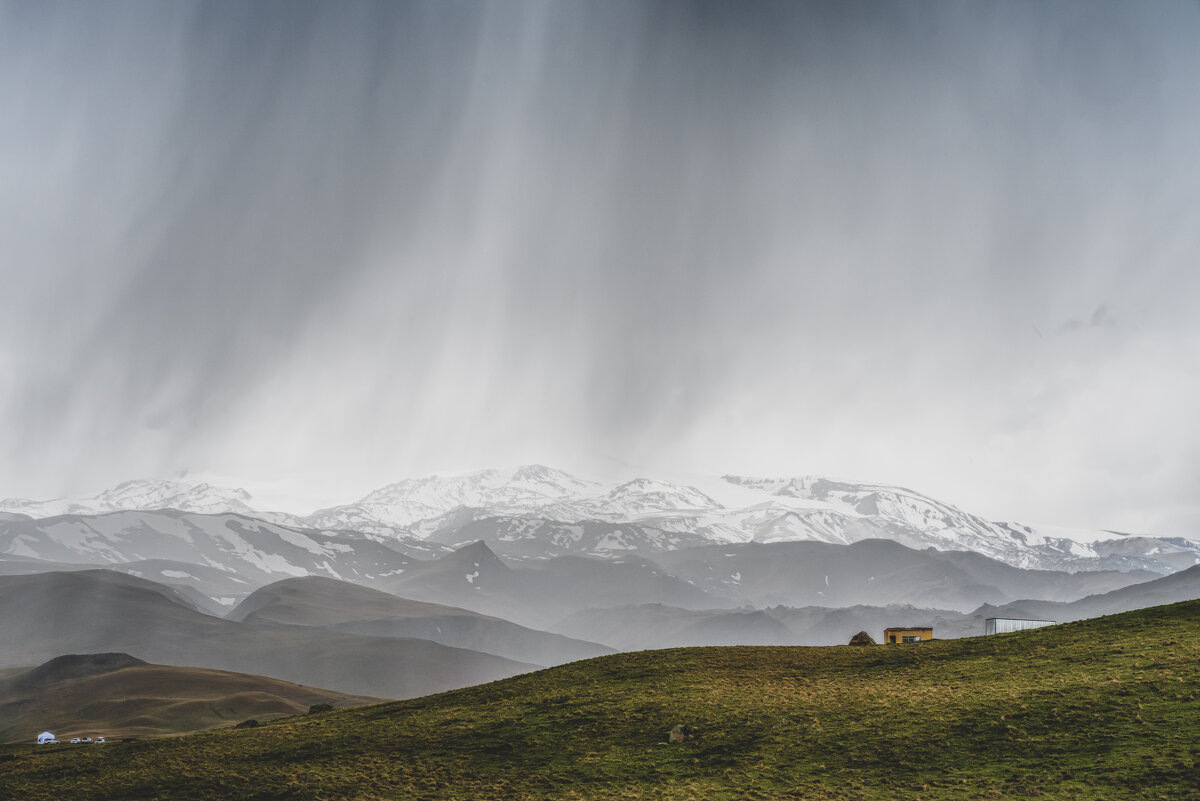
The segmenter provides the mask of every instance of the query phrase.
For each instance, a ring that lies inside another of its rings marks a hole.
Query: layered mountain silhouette
[[[714,601],[703,590],[669,574],[654,563],[635,557],[610,560],[572,556],[556,557],[539,563],[515,567],[505,564],[484,542],[475,542],[439,559],[416,564],[403,573],[380,582],[378,586],[396,595],[455,606],[501,616],[529,626],[540,627],[569,613],[590,606],[608,606],[631,602],[662,603],[686,607],[705,607]]]
[[[353,584],[317,577],[286,579],[257,590],[228,615],[229,619],[244,622],[305,626],[378,637],[418,638],[456,647],[549,666],[611,653],[612,649],[592,643],[523,627],[502,619],[459,608],[410,600]]]
[[[970,610],[983,603],[1000,603],[1031,594],[1070,601],[1092,592],[1114,589],[1153,578],[1155,573],[1106,571],[1078,573],[1022,570],[979,554],[912,549],[890,540],[865,540],[846,545],[804,542],[734,544],[672,551],[656,556],[665,570],[717,596],[753,606],[833,606],[910,604],[918,606]]]
[[[180,482],[129,482],[87,500],[0,501],[0,663],[25,667],[65,653],[123,652],[148,661],[259,674],[364,695],[398,698],[596,655],[610,648],[703,644],[839,643],[857,631],[907,624],[936,625],[939,637],[979,634],[987,614],[1066,619],[1176,600],[1190,592],[1192,566],[1200,562],[1200,544],[1194,541],[992,522],[908,489],[825,479],[721,476],[679,482],[649,477],[604,486],[541,465],[405,480],[370,493],[357,502],[304,515],[256,510],[248,493]]]
[[[364,583],[402,571],[419,556],[426,558],[449,551],[445,547],[397,537],[383,544],[353,532],[326,532],[296,529],[240,515],[187,513],[173,510],[112,512],[95,516],[63,515],[36,520],[20,519],[0,522],[0,554],[24,564],[3,572],[33,572],[81,565],[109,567],[159,581],[190,586],[229,607],[257,587],[286,577],[318,575]]]
[[[1039,600],[1023,600],[1011,602],[998,607],[986,606],[977,613],[989,617],[1003,617],[1052,619],[1061,622],[1090,618],[1193,599],[1200,598],[1200,566],[1195,566],[1171,575],[1104,593],[1092,595],[1069,602],[1058,602]]]
[[[261,675],[347,693],[392,698],[410,697],[483,682],[533,669],[536,665],[422,639],[372,636],[309,627],[239,622],[209,616],[191,608],[175,590],[156,583],[105,570],[0,577],[0,668],[34,665],[63,654],[119,651],[153,663],[209,668]]]
[[[933,626],[935,637],[946,639],[984,635],[987,617],[1050,620],[1060,623],[1200,598],[1200,566],[1179,573],[1068,602],[1021,600],[999,605],[985,604],[968,612],[901,604],[836,607],[816,606],[776,606],[758,610],[690,609],[651,604],[589,609],[573,613],[551,627],[564,635],[586,630],[594,640],[622,650],[709,645],[819,645],[844,644],[854,633],[864,630],[878,638],[884,628],[900,626]]]

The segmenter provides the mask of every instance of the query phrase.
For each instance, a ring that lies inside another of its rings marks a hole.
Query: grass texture
[[[1200,799],[1200,600],[1014,634],[894,646],[688,648],[605,656],[475,687],[417,699],[284,719],[255,729],[219,730],[181,737],[82,747],[11,746],[0,751],[0,799],[505,799],[876,799],[941,798]],[[682,744],[667,745],[667,732],[676,724],[693,727],[697,737]]]

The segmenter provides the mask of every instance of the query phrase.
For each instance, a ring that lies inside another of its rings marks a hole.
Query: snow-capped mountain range
[[[45,517],[170,508],[184,512],[243,515],[294,528],[330,533],[351,531],[382,544],[420,540],[453,546],[482,539],[505,556],[536,558],[571,553],[612,556],[633,551],[648,553],[721,543],[813,541],[844,545],[868,539],[891,539],[912,548],[976,552],[1018,567],[1059,570],[1144,569],[1164,574],[1200,563],[1200,542],[1179,538],[1138,537],[1105,531],[1074,530],[989,521],[919,493],[899,487],[841,482],[819,477],[761,478],[726,475],[678,483],[656,478],[640,478],[613,485],[591,482],[550,467],[530,465],[510,470],[487,470],[461,475],[409,479],[375,490],[356,502],[299,515],[255,509],[246,491],[166,481],[129,481],[89,499],[0,500],[0,513]]]
[[[206,483],[194,484],[164,480],[134,480],[124,482],[91,498],[70,499],[64,498],[42,501],[35,501],[9,498],[0,501],[0,511],[42,518],[68,514],[87,515],[120,511],[174,509],[204,514],[217,514],[226,513],[256,515],[256,510],[250,506],[251,495],[243,489],[218,488]]]
[[[460,508],[485,509],[495,514],[528,514],[555,503],[574,498],[589,497],[602,489],[601,485],[579,479],[564,472],[539,465],[530,465],[511,470],[487,470],[456,476],[434,476],[406,480],[378,489],[354,503],[320,510],[293,521],[310,527],[335,529],[346,528],[375,533],[388,533],[439,517]]]
[[[351,532],[322,532],[285,527],[248,516],[227,513],[207,514],[169,510],[129,510],[92,515],[61,515],[39,519],[15,516],[0,520],[0,573],[40,572],[50,569],[79,569],[83,567],[112,567],[128,574],[172,584],[184,584],[224,604],[232,603],[256,587],[285,577],[322,576],[363,584],[403,572],[410,564],[449,553],[447,546],[397,538],[385,544]]]

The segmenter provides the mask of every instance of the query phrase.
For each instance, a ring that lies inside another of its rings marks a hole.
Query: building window
[[[909,643],[922,641],[920,636],[902,636],[902,643]]]

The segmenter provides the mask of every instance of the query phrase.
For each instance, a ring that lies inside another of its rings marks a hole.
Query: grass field
[[[707,648],[631,653],[590,660],[463,690],[406,701],[291,718],[250,730],[221,730],[169,739],[84,747],[9,747],[0,752],[0,799],[827,799],[959,798],[1200,799],[1200,600],[1010,635],[873,648]],[[696,740],[668,746],[667,731],[678,722],[695,728]]]

